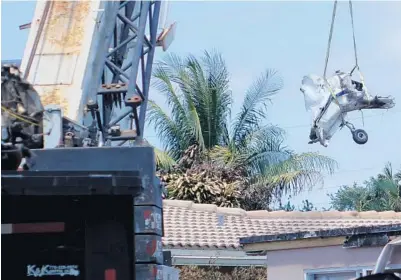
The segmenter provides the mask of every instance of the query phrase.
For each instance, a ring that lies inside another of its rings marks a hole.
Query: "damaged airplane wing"
[[[302,81],[302,85],[300,89],[304,96],[306,110],[310,112],[312,116],[312,125],[310,133],[310,144],[319,142],[323,146],[327,147],[332,136],[341,128],[345,126],[349,128],[352,134],[354,141],[358,144],[365,144],[368,140],[368,135],[364,130],[355,128],[350,122],[346,121],[347,113],[358,110],[369,109],[389,109],[395,106],[394,99],[390,96],[386,97],[376,96],[371,96],[367,91],[363,83],[353,80],[350,74],[337,71],[335,75],[327,79],[313,74],[304,77]]]

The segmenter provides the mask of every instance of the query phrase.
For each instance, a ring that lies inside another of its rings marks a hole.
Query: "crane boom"
[[[169,29],[164,28],[158,37],[158,29],[161,1],[38,1],[22,63],[23,76],[12,66],[2,66],[2,85],[8,92],[2,95],[2,114],[8,119],[2,127],[2,166],[7,165],[8,172],[2,172],[2,193],[9,207],[5,210],[11,224],[18,223],[30,214],[30,221],[49,220],[51,225],[57,218],[63,226],[58,237],[63,245],[26,243],[35,256],[36,245],[43,252],[66,250],[84,262],[74,266],[74,274],[84,274],[86,279],[117,279],[178,279],[177,271],[166,264],[162,246],[163,226],[161,185],[155,174],[156,165],[153,147],[141,144],[145,125],[146,111],[153,60],[156,46],[162,46],[166,51],[174,36],[175,25]],[[22,256],[9,260],[13,264],[19,264],[19,273],[27,273],[21,262]],[[101,147],[105,146],[119,146],[128,140],[134,140],[139,144],[129,147]],[[70,232],[82,232],[86,233],[71,241],[67,238]],[[42,210],[36,212],[21,205],[40,205]],[[31,99],[23,98],[19,89],[29,95],[28,89],[32,92]],[[22,163],[24,171],[14,171]],[[40,133],[36,127],[41,127],[45,133]],[[19,215],[12,209],[16,204]],[[62,215],[68,210],[68,218]]]
[[[89,127],[98,124],[92,130],[100,130],[102,139],[98,142],[136,140],[141,140],[144,132],[147,102],[154,54],[157,43],[158,24],[161,5],[161,1],[100,1],[38,1],[23,59],[21,69],[27,79],[38,92],[44,106],[55,104],[60,105],[64,116],[81,125]],[[99,114],[90,114],[97,110]],[[97,123],[92,119],[97,116]]]

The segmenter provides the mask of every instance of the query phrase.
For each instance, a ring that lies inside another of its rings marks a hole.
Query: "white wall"
[[[314,269],[353,267],[359,267],[374,266],[378,258],[383,247],[358,248],[350,249],[346,249],[339,245],[337,246],[324,247],[301,249],[296,249],[268,252],[267,258],[268,268],[268,279],[280,279],[303,280],[304,278],[305,270]],[[392,264],[401,264],[401,250],[392,257]]]

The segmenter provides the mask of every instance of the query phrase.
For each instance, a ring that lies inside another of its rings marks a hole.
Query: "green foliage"
[[[286,201],[288,202],[284,205],[281,204],[281,201],[279,206],[276,210],[292,211],[295,211],[296,208],[295,205],[291,204],[291,202],[290,201]]]
[[[322,172],[327,171],[332,173],[337,163],[331,159],[315,153],[296,154],[283,145],[285,137],[284,131],[273,125],[263,125],[268,115],[267,106],[283,86],[282,80],[276,71],[268,70],[262,73],[250,86],[246,92],[238,114],[231,121],[232,94],[229,88],[229,74],[222,56],[215,52],[206,52],[199,59],[191,55],[184,58],[171,54],[164,60],[155,65],[153,81],[155,87],[165,96],[170,110],[169,115],[155,102],[149,101],[148,122],[153,125],[171,160],[159,160],[160,163],[171,163],[175,161],[181,173],[203,163],[207,163],[209,175],[217,179],[218,175],[212,175],[215,169],[238,171],[243,176],[234,183],[241,186],[245,184],[246,188],[239,189],[243,196],[243,207],[248,210],[253,209],[267,209],[273,195],[278,197],[287,192],[297,193],[306,186],[311,187],[323,180]],[[166,188],[183,188],[182,184],[170,181]],[[182,195],[183,191],[175,191],[173,197],[189,197]],[[193,183],[187,183],[185,187],[194,188]],[[188,151],[193,152],[193,159],[189,156]]]
[[[156,164],[158,168],[160,168],[164,170],[172,170],[176,164],[176,162],[172,157],[171,158],[167,152],[161,150],[154,147],[155,156],[156,160]]]
[[[377,177],[372,177],[361,185],[355,184],[352,186],[342,186],[335,194],[329,194],[332,207],[337,210],[342,211],[348,210],[365,211],[373,210],[378,211],[389,211],[387,210],[401,211],[401,170],[394,174],[390,163],[387,163],[382,173],[377,175]]]
[[[383,209],[382,203],[376,197],[376,190],[369,182],[365,182],[365,186],[361,186],[355,183],[353,186],[343,186],[334,194],[328,194],[331,200],[331,204],[334,209],[341,211],[352,211],[350,210],[361,211],[374,210],[379,211]]]
[[[318,208],[314,207],[313,203],[306,199],[302,201],[303,204],[301,208],[300,207],[300,211],[304,212],[313,211],[317,211],[317,209]]]
[[[312,211],[317,211],[317,209],[318,208],[314,207],[313,203],[307,199],[302,201],[302,206],[297,209],[297,211],[305,212]],[[289,199],[285,205],[282,205],[281,200],[279,206],[276,210],[292,211],[296,211],[296,209],[295,205],[291,204],[290,200]]]
[[[213,266],[204,267],[190,266],[182,266],[177,268],[180,269],[180,280],[263,280],[267,279],[267,269],[263,267],[236,267],[231,271],[223,272],[219,267]]]
[[[240,207],[240,193],[238,189],[238,182],[229,182],[216,176],[206,169],[198,173],[187,172],[182,174],[176,173],[172,173],[164,175],[161,175],[162,180],[168,184],[168,194],[167,198],[171,199],[190,200],[199,203],[206,203],[215,204],[221,207]]]

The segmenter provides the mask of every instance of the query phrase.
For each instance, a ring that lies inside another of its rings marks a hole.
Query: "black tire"
[[[368,141],[368,135],[365,130],[359,129],[357,129],[353,131],[352,134],[354,142],[360,145],[366,144]]]

